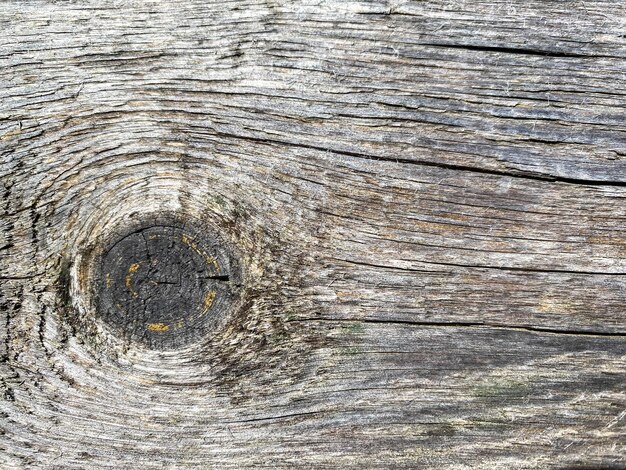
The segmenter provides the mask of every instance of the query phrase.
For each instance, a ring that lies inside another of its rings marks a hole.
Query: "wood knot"
[[[96,264],[92,282],[97,316],[118,335],[135,342],[140,342],[153,349],[169,349],[185,346],[204,337],[214,329],[233,303],[240,286],[239,264],[231,252],[218,237],[194,229],[189,226],[153,225],[133,230],[105,246]]]

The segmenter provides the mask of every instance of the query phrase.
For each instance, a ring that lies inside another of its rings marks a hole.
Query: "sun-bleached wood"
[[[511,2],[502,0],[452,1],[86,1],[69,2],[8,0],[0,3],[0,171],[3,191],[0,236],[0,462],[1,468],[363,468],[522,469],[623,468],[626,462],[626,3],[616,0]],[[134,224],[156,223],[166,214],[218,234],[238,253],[242,274],[240,300],[216,330],[179,350],[155,350],[121,338],[94,314],[86,265],[92,250]]]

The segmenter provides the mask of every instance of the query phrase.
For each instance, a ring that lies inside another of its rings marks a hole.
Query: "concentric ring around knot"
[[[150,225],[130,232],[106,246],[96,264],[92,286],[95,296],[96,315],[118,335],[133,341],[142,343],[153,349],[167,349],[185,346],[204,337],[214,328],[233,302],[237,290],[238,266],[231,253],[217,238],[192,229],[188,226]]]

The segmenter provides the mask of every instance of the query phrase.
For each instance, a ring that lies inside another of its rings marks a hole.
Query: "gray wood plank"
[[[3,468],[501,468],[522,469],[623,468],[626,463],[626,228],[625,104],[626,6],[617,0],[520,2],[383,1],[71,2],[9,0],[0,4],[0,172],[2,183],[0,238],[0,463]],[[212,332],[182,349],[158,349],[121,337],[97,310],[97,251],[135,225],[158,224],[165,216],[206,230],[208,239],[219,236],[241,261],[241,292]]]

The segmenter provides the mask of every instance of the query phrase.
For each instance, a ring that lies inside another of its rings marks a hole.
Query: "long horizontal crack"
[[[323,152],[376,161],[390,162],[404,164],[434,167],[438,168],[499,176],[511,177],[536,181],[551,182],[595,186],[607,186],[626,187],[626,180],[594,180],[578,178],[572,178],[553,175],[541,175],[521,172],[508,172],[499,170],[480,168],[464,165],[451,164],[421,160],[408,159],[404,158],[391,158],[350,151],[340,150],[297,142],[290,142],[285,140],[254,137],[216,131],[218,135],[261,143],[286,145],[299,148],[305,148]]]
[[[431,265],[456,267],[472,269],[494,269],[503,271],[526,272],[540,273],[559,274],[586,275],[613,276],[624,276],[626,273],[569,270],[552,268],[546,269],[542,268],[520,267],[485,265],[466,264],[445,262],[438,262],[419,260],[403,260],[405,261],[416,262]],[[418,269],[385,265],[360,261],[350,260],[342,258],[332,258],[338,261],[356,265],[369,266],[377,268],[415,272],[439,272],[437,271],[427,271],[422,269]]]
[[[553,51],[542,49],[522,47],[485,46],[484,45],[468,44],[433,43],[420,43],[421,46],[433,47],[451,49],[458,49],[481,52],[488,52],[523,55],[544,57],[561,58],[586,58],[590,59],[601,58],[617,58],[616,56],[597,54],[587,54],[562,51]]]
[[[225,421],[224,423],[228,424],[247,423],[257,422],[262,421],[275,420],[295,418],[319,414],[325,411],[313,411],[311,412],[293,413],[293,414],[273,416],[254,418],[245,419],[233,421]]]
[[[562,329],[545,327],[541,327],[530,325],[511,325],[496,323],[470,322],[432,322],[405,320],[388,320],[367,318],[363,319],[337,318],[303,318],[297,319],[284,320],[286,323],[301,322],[311,322],[318,321],[322,322],[386,324],[396,325],[404,325],[418,327],[435,327],[458,328],[488,328],[514,330],[535,333],[542,333],[562,335],[587,336],[596,336],[609,337],[626,338],[626,332],[607,332],[587,330]]]
[[[626,273],[618,272],[590,271],[568,270],[566,269],[550,268],[514,267],[510,266],[480,265],[465,264],[444,262],[430,262],[421,260],[422,263],[436,265],[480,269],[493,269],[505,271],[526,272],[557,274],[588,275],[615,276],[621,276],[626,275]]]

